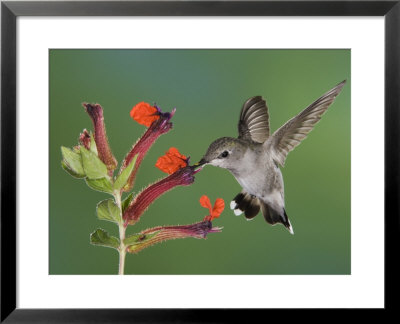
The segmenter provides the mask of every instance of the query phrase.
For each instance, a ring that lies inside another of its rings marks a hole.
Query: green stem
[[[124,273],[124,269],[126,252],[126,247],[123,242],[125,238],[125,234],[126,228],[123,223],[121,224],[119,224],[120,242],[119,253],[119,270],[118,274],[121,275],[125,274]]]
[[[126,253],[126,247],[124,243],[126,228],[123,221],[122,216],[121,198],[121,194],[120,191],[114,191],[114,195],[115,201],[117,205],[120,210],[120,218],[121,220],[119,224],[119,234],[120,238],[119,255],[119,269],[118,273],[119,275],[123,275],[124,274],[124,270]]]
[[[124,251],[120,251],[120,255],[119,268],[119,273],[117,274],[121,275],[124,275],[124,270],[125,258],[126,252]]]

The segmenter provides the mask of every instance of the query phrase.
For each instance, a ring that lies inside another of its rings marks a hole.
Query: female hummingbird
[[[238,126],[239,138],[223,137],[218,139],[211,143],[205,155],[195,166],[199,167],[207,164],[227,169],[231,172],[243,189],[239,194],[235,196],[230,205],[236,215],[244,214],[247,220],[252,219],[261,211],[266,221],[273,225],[281,222],[293,235],[294,232],[285,210],[283,177],[279,167],[284,165],[288,153],[298,146],[313,128],[340,92],[345,84],[346,79],[311,104],[297,115],[288,121],[270,136],[269,117],[266,101],[260,96],[252,97],[245,102],[241,110]]]

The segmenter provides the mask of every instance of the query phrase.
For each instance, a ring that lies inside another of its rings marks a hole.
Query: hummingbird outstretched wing
[[[282,126],[270,137],[265,145],[269,145],[272,150],[273,157],[276,162],[283,166],[288,153],[301,143],[301,142],[313,128],[315,124],[319,121],[327,109],[333,102],[336,97],[340,92],[347,80],[345,80],[323,95],[309,106]]]
[[[242,139],[259,143],[264,143],[270,134],[269,125],[269,118],[268,109],[265,100],[263,100],[261,96],[256,96],[247,100],[244,104],[241,111],[240,116],[238,127],[239,135],[239,139]]]

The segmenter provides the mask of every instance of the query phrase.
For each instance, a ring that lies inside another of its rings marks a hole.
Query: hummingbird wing
[[[347,80],[345,80],[323,95],[309,106],[282,126],[268,139],[268,143],[266,143],[272,150],[273,157],[276,162],[283,166],[288,153],[301,143],[301,142],[313,128],[315,124],[319,121],[327,109],[333,102],[336,97],[340,92]]]
[[[263,100],[261,96],[250,97],[243,105],[240,115],[240,118],[238,126],[239,135],[239,139],[242,139],[259,143],[264,143],[269,136],[269,118],[268,109],[265,100]]]

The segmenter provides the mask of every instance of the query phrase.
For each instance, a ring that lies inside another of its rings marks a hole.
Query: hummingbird
[[[251,220],[261,211],[266,222],[272,225],[281,224],[285,226],[291,234],[295,234],[285,209],[283,177],[280,168],[284,166],[288,153],[301,143],[319,120],[341,91],[346,82],[344,80],[319,98],[294,117],[288,121],[270,136],[269,114],[266,102],[261,96],[255,96],[248,99],[242,106],[238,126],[239,138],[225,137],[219,138],[210,144],[205,154],[199,162],[195,164],[196,168],[210,165],[226,169],[231,173],[242,187],[242,191],[234,197],[230,204],[231,208],[237,216],[243,213],[247,220]]]

